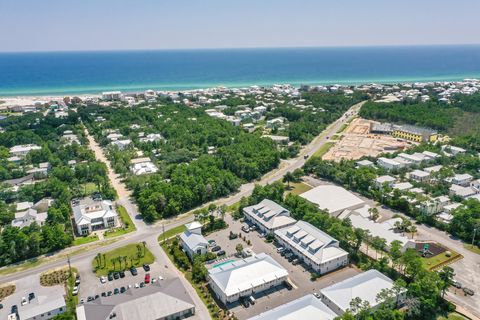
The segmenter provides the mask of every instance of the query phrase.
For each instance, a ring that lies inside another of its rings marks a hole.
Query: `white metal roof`
[[[300,196],[313,203],[317,205],[320,209],[327,210],[331,213],[334,213],[355,207],[364,204],[364,201],[345,189],[341,187],[332,185],[321,185],[301,194]]]

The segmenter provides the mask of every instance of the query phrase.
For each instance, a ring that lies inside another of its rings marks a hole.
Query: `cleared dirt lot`
[[[276,246],[272,243],[267,243],[256,231],[247,233],[241,231],[242,222],[235,221],[229,216],[224,217],[230,226],[226,230],[222,230],[206,237],[208,240],[212,239],[226,251],[227,255],[232,255],[236,252],[235,247],[240,242],[245,248],[249,247],[256,253],[265,253],[269,255],[282,265],[289,273],[290,280],[294,287],[291,291],[283,286],[255,295],[256,303],[248,308],[245,308],[239,304],[228,306],[230,311],[234,312],[239,319],[247,319],[262,312],[269,310],[308,294],[319,291],[320,289],[353,276],[361,272],[361,271],[353,267],[346,267],[329,274],[322,276],[315,281],[311,281],[310,276],[310,272],[306,270],[300,265],[293,265],[276,251]],[[242,239],[229,240],[228,236],[231,231],[238,234],[240,232],[245,238],[251,242],[250,246]],[[224,258],[227,260],[231,258]]]
[[[338,161],[343,158],[346,159],[358,159],[364,156],[378,156],[380,153],[391,152],[401,149],[407,148],[413,144],[410,142],[404,141],[400,141],[395,138],[388,135],[370,134],[370,128],[372,121],[359,118],[352,121],[341,136],[341,138],[321,159]]]

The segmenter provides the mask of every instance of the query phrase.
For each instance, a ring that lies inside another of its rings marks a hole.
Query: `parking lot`
[[[22,298],[25,297],[28,301],[29,294],[34,293],[36,299],[43,297],[49,297],[61,294],[64,295],[65,291],[64,287],[59,285],[56,286],[46,287],[40,285],[39,275],[34,275],[27,277],[23,278],[15,282],[16,288],[15,292],[0,302],[3,304],[3,309],[0,309],[0,319],[6,319],[11,312],[11,307],[16,304],[20,311],[23,307],[21,304]]]
[[[229,228],[214,233],[206,237],[209,240],[214,240],[227,254],[226,260],[230,260],[236,252],[236,246],[239,242],[245,248],[250,247],[254,253],[259,253],[264,252],[272,257],[286,269],[289,273],[289,279],[293,286],[293,290],[289,290],[283,285],[260,294],[255,294],[256,303],[246,308],[239,303],[228,306],[229,310],[233,312],[240,319],[246,319],[260,313],[284,304],[308,294],[317,292],[322,288],[351,277],[361,272],[361,271],[353,267],[346,267],[318,278],[316,281],[311,281],[310,272],[305,269],[302,265],[294,265],[278,253],[274,243],[268,243],[262,238],[258,232],[254,231],[247,233],[241,231],[242,222],[233,220],[230,216],[226,216],[224,220],[229,224]],[[238,238],[233,240],[229,240],[230,231],[237,234],[240,232],[242,237],[244,237],[251,242],[250,246],[242,239]]]

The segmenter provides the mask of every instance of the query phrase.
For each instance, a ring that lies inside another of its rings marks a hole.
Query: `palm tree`
[[[368,211],[370,215],[370,219],[374,221],[379,217],[379,212],[377,208],[375,207],[371,208],[369,208]]]
[[[113,266],[113,270],[117,269],[115,268],[116,264],[116,259],[114,258],[111,259],[111,263]]]
[[[412,233],[412,240],[414,236],[414,235],[417,231],[417,227],[414,225],[413,224],[410,228],[410,232]]]

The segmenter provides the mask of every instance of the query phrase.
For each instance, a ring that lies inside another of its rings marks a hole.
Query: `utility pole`
[[[166,241],[165,234],[165,226],[163,222],[162,225],[162,229],[163,239],[163,243],[164,245]]]
[[[67,256],[67,260],[69,268],[69,272],[71,278],[72,275],[71,264],[70,259],[68,253]]]
[[[477,228],[474,228],[473,233],[472,242],[472,246],[474,246],[474,242],[476,234]]]

